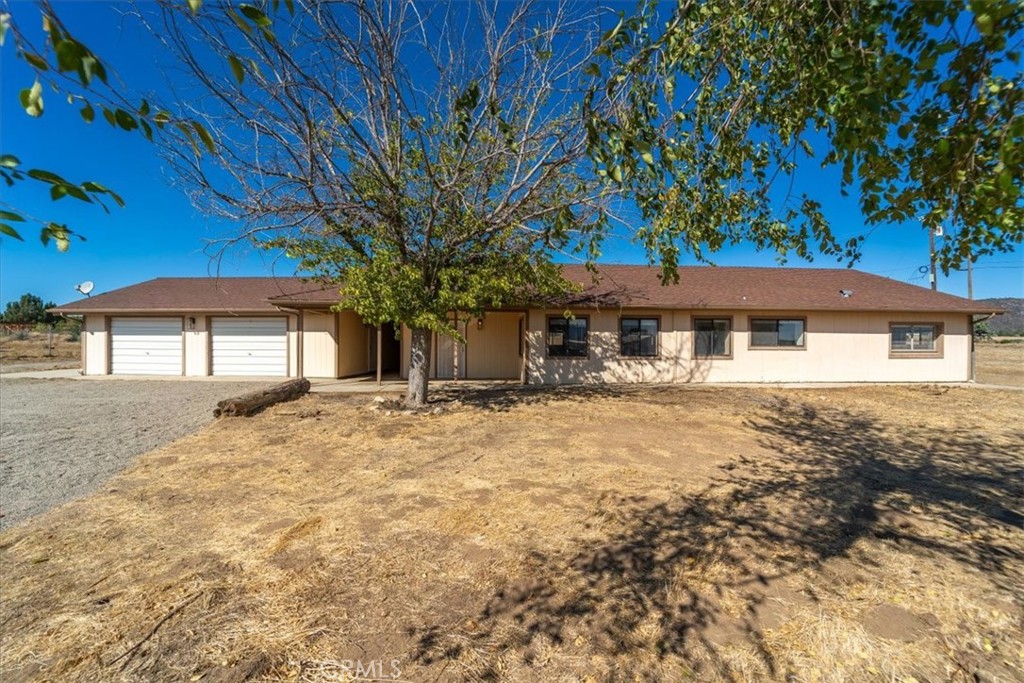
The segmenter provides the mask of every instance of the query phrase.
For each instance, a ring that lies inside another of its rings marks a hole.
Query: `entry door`
[[[216,376],[288,376],[287,320],[282,318],[256,317],[252,318],[212,318],[212,374]]]
[[[120,375],[183,375],[182,318],[119,317],[111,319],[111,374]]]

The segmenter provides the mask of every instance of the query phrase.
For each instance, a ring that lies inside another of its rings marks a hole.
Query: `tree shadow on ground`
[[[569,385],[565,386],[523,385],[484,387],[469,385],[456,387],[450,384],[445,387],[433,390],[430,399],[431,404],[449,404],[456,401],[464,405],[495,412],[506,412],[520,407],[532,405],[545,405],[557,402],[586,402],[601,398],[619,398],[632,394],[638,394],[643,390],[642,386],[633,387],[626,385]]]
[[[695,678],[737,675],[721,652],[722,644],[746,640],[758,651],[764,676],[775,678],[787,673],[762,644],[769,600],[786,577],[840,557],[867,567],[873,560],[859,549],[858,540],[877,539],[922,557],[949,560],[984,573],[996,588],[1024,601],[1022,516],[1014,508],[1024,495],[1021,457],[1024,432],[989,434],[970,432],[944,433],[913,427],[888,428],[875,417],[838,410],[821,411],[781,398],[746,422],[772,457],[744,455],[726,466],[705,490],[658,503],[636,494],[603,499],[592,530],[567,553],[534,552],[522,576],[491,596],[468,623],[437,623],[415,631],[417,660],[427,664],[459,660],[467,678],[487,681],[502,678],[496,660],[510,655],[529,667],[539,648],[553,645],[571,649],[582,637],[586,653],[599,653],[620,663],[608,670],[607,680],[660,680],[663,662],[683,663]]]

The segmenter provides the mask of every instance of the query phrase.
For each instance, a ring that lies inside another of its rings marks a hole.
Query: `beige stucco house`
[[[431,364],[433,378],[508,379],[534,384],[621,382],[956,382],[972,380],[972,323],[975,317],[996,313],[975,302],[866,273],[848,269],[680,267],[678,284],[662,286],[655,267],[602,265],[596,278],[580,267],[566,266],[565,276],[580,283],[583,291],[562,302],[485,312],[479,316],[456,316],[465,343],[441,335],[433,345]],[[406,376],[409,336],[369,327],[352,311],[332,311],[338,292],[295,278],[160,278],[88,298],[55,309],[59,314],[83,316],[83,374],[349,377],[376,371],[379,359],[382,372]]]

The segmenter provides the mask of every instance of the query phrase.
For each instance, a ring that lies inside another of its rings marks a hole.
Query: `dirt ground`
[[[126,468],[138,456],[194,432],[213,420],[213,409],[220,400],[265,387],[271,382],[174,382],[138,380],[90,381],[63,379],[18,379],[5,374],[0,377],[0,530],[70,500],[100,490],[112,476]]]
[[[381,408],[368,397],[310,396],[249,419],[227,419],[150,454],[95,494],[0,534],[2,680],[259,681],[766,681],[1024,681],[1024,430],[1020,429],[1024,393],[952,388],[868,387],[839,390],[769,390],[670,387],[616,388],[460,393],[456,402],[438,402],[438,414],[406,414]]]
[[[53,333],[52,342],[48,334],[31,332],[26,339],[17,339],[11,334],[0,336],[0,374],[25,370],[38,370],[77,367],[80,363],[81,345],[79,341],[68,341],[68,333]]]
[[[976,374],[978,382],[989,383],[1010,386],[1024,386],[1024,340],[1005,343],[985,342],[977,343],[975,349]]]

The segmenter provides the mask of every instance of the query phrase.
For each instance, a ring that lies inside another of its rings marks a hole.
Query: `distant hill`
[[[990,298],[977,301],[1004,309],[1006,313],[994,317],[987,322],[990,328],[995,334],[1015,333],[1024,332],[1024,298]]]

